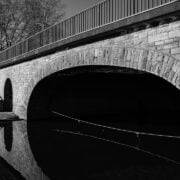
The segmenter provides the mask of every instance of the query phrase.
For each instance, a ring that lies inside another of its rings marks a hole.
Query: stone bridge
[[[180,86],[180,23],[178,14],[167,13],[163,11],[164,15],[162,16],[157,15],[156,19],[142,20],[141,18],[140,23],[135,24],[131,22],[133,26],[129,25],[115,30],[111,30],[112,34],[103,36],[86,43],[86,38],[82,37],[82,42],[74,46],[58,50],[38,56],[37,50],[33,59],[21,60],[16,63],[16,59],[7,63],[2,62],[0,73],[0,94],[3,99],[12,98],[9,109],[7,107],[6,111],[12,111],[24,121],[13,122],[10,131],[12,131],[12,137],[10,141],[5,134],[5,128],[0,128],[0,155],[27,179],[50,179],[43,172],[46,167],[41,167],[41,163],[36,160],[37,155],[33,149],[33,144],[31,144],[31,123],[28,121],[45,118],[49,116],[49,102],[51,102],[53,94],[57,95],[61,88],[68,84],[64,84],[63,77],[75,76],[81,73],[83,77],[85,73],[116,74],[126,73],[135,74],[148,74],[162,80],[163,83],[167,83],[175,91],[179,92]],[[140,15],[146,17],[146,13],[154,14],[152,12],[146,12]],[[175,2],[177,7],[180,7],[180,2]],[[91,85],[96,89],[96,83]],[[121,81],[115,83],[120,86]],[[81,82],[86,81],[85,77]],[[62,85],[57,86],[58,82]],[[83,83],[81,86],[83,92]],[[124,20],[129,21],[128,18]],[[57,104],[53,106],[56,108]]]

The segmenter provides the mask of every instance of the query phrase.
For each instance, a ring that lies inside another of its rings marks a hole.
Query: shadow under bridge
[[[34,89],[29,102],[28,109],[28,133],[30,145],[35,158],[38,164],[47,175],[53,179],[78,179],[82,178],[87,179],[128,179],[137,177],[155,179],[162,179],[161,176],[172,177],[177,176],[179,171],[180,157],[179,153],[180,147],[180,126],[177,116],[179,109],[180,92],[173,85],[161,78],[145,72],[125,68],[101,66],[85,66],[61,71],[54,74],[40,81]]]

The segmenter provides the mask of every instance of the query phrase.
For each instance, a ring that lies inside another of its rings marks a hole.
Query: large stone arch
[[[28,104],[32,93],[34,89],[39,82],[49,76],[53,74],[62,70],[79,67],[86,66],[94,66],[96,65],[105,66],[124,67],[151,73],[162,78],[166,80],[180,90],[180,61],[174,57],[170,54],[166,54],[161,52],[150,49],[131,47],[121,47],[114,45],[112,46],[105,46],[96,48],[88,47],[74,49],[56,53],[57,54],[50,55],[48,61],[43,62],[41,66],[38,66],[36,70],[28,84],[24,90],[24,95],[25,99],[21,106],[24,118],[27,119]],[[28,137],[26,137],[26,146],[27,151],[26,152],[30,158],[31,162],[35,162],[30,147]],[[26,129],[27,120],[24,123],[24,128]]]
[[[59,71],[75,67],[84,66],[102,65],[109,66],[124,67],[128,68],[135,69],[146,72],[151,73],[162,78],[166,80],[172,84],[180,90],[180,61],[174,57],[170,54],[166,54],[160,51],[156,51],[151,49],[131,47],[120,47],[116,45],[111,45],[113,46],[109,46],[94,48],[84,48],[72,50],[68,50],[62,53],[58,53],[54,55],[49,59],[48,63],[44,63],[35,73],[25,89],[23,93],[27,96],[24,101],[24,116],[26,116],[28,103],[32,92],[34,88],[38,83],[40,81],[46,77],[50,75]]]

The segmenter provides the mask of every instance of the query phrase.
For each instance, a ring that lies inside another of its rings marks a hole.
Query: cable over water
[[[103,138],[90,134],[88,134],[80,132],[76,132],[68,130],[53,129],[54,132],[70,134],[92,138],[99,140],[105,141],[111,143],[119,145],[136,150],[150,155],[154,157],[155,157],[159,158],[168,162],[170,162],[179,166],[180,164],[180,162],[177,161],[167,157],[145,150],[144,149],[140,147],[140,135],[152,136],[165,138],[169,138],[180,139],[180,136],[164,135],[160,134],[148,133],[136,131],[129,130],[118,128],[102,125],[95,123],[89,122],[76,118],[65,115],[55,111],[53,111],[51,112],[59,116],[67,118],[74,121],[78,123],[84,123],[82,124],[92,125],[96,127],[101,127],[103,132],[105,130],[103,129],[108,129],[112,130],[117,131],[128,133],[135,134],[138,140],[136,146],[130,145],[116,141],[105,138]]]
[[[99,140],[105,141],[110,143],[119,145],[129,148],[145,153],[150,155],[164,160],[175,164],[178,165],[180,165],[180,162],[174,160],[164,156],[158,155],[160,154],[153,153],[149,151],[142,149],[142,148],[130,145],[121,143],[119,142],[107,139],[98,137],[93,135],[90,135],[79,132],[67,131],[54,129],[53,131],[61,133],[71,134],[81,136],[92,138]]]
[[[80,119],[65,115],[58,112],[52,111],[52,113],[56,114],[56,115],[70,119],[79,123],[87,124],[92,125],[99,127],[108,129],[118,131],[129,133],[136,134],[137,137],[139,137],[139,135],[155,136],[157,137],[170,138],[180,139],[180,136],[166,135],[158,134],[150,133],[135,131],[129,130],[118,128],[107,126],[95,123],[89,122],[82,120],[80,120]]]

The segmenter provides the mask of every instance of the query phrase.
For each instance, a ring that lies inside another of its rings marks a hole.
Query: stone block
[[[168,33],[166,32],[164,33],[152,35],[151,34],[148,38],[148,43],[150,43],[164,40],[168,39]]]
[[[177,29],[179,29],[180,27],[180,21],[177,21],[169,24],[170,28],[170,30]]]
[[[160,51],[165,54],[168,54],[172,51],[169,49],[164,49]]]
[[[162,45],[166,42],[164,41],[159,41],[155,42],[155,45]]]
[[[149,29],[148,30],[148,35],[154,36],[153,35],[157,34],[157,29],[153,28]]]
[[[171,49],[171,54],[180,54],[180,47],[176,48]]]
[[[168,44],[163,46],[163,49],[169,49],[176,48],[180,45],[179,44],[178,42],[173,42],[175,43]]]
[[[171,31],[169,33],[169,38],[180,37],[180,29],[175,30]]]
[[[169,39],[171,38],[168,39],[163,42],[166,44],[172,43],[174,40],[174,38]]]
[[[165,25],[158,27],[157,30],[157,34],[164,33],[164,32],[168,32],[169,30],[169,26]]]
[[[180,60],[180,54],[175,54],[174,57],[179,60]]]

